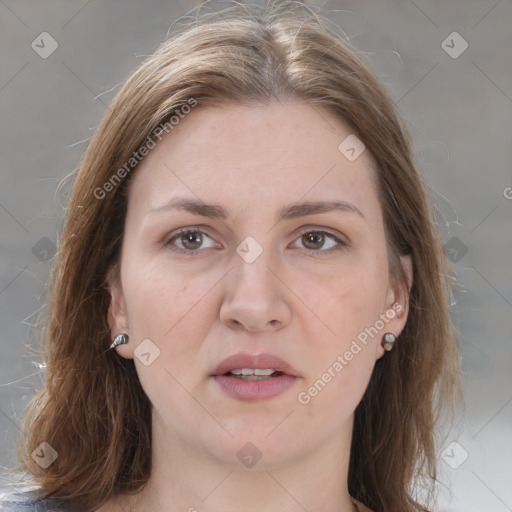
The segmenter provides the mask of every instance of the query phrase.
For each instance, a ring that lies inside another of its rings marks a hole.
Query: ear
[[[398,338],[405,326],[407,321],[409,310],[409,299],[410,293],[413,283],[413,264],[411,255],[399,256],[400,263],[406,282],[405,284],[400,281],[394,286],[391,282],[388,287],[384,314],[385,318],[385,324],[379,335],[376,345],[376,360],[384,355],[385,351],[381,343],[381,339],[384,334],[388,332],[392,333]],[[396,343],[400,343],[398,339]]]
[[[107,279],[107,287],[111,296],[107,317],[110,330],[110,335],[112,342],[118,334],[125,333],[130,337],[131,334],[124,296],[122,290],[120,279],[116,277],[111,273]],[[115,349],[118,354],[127,359],[133,359],[133,355],[134,345],[133,340],[129,339],[127,344],[118,345]]]

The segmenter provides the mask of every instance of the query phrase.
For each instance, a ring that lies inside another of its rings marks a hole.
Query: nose
[[[253,263],[248,263],[235,253],[235,268],[229,273],[225,284],[226,290],[220,310],[220,318],[223,324],[232,329],[254,332],[267,332],[279,330],[289,322],[292,315],[292,311],[286,297],[286,288],[281,280],[276,276],[277,272],[268,266],[269,261],[265,250]]]

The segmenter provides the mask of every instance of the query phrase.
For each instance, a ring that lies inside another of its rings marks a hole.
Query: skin
[[[352,163],[337,148],[352,130],[323,109],[300,103],[273,103],[269,105],[197,107],[147,155],[132,178],[121,258],[120,280],[109,283],[112,299],[108,315],[113,337],[121,332],[130,334],[130,342],[115,349],[121,357],[134,358],[139,379],[152,404],[153,425],[152,474],[147,487],[136,497],[113,497],[99,511],[133,507],[135,511],[221,511],[346,512],[354,510],[346,486],[354,410],[365,392],[376,360],[385,354],[380,342],[385,331],[400,335],[407,318],[407,291],[395,292],[391,285],[382,215],[372,177],[372,157],[366,150]],[[242,351],[253,353],[270,352],[289,362],[300,375],[293,387],[273,399],[247,403],[226,395],[209,375],[226,356]],[[397,300],[404,306],[308,404],[301,404],[296,396],[317,381],[365,328],[371,327]],[[337,210],[274,222],[278,209],[302,201],[348,201],[361,212]],[[228,211],[227,219],[212,219],[173,209],[154,210],[179,197],[220,205]],[[248,264],[235,250],[247,236],[253,237],[264,250],[254,262]],[[147,338],[161,351],[159,357],[147,367],[134,354],[134,349]],[[253,468],[245,468],[236,455],[249,440],[264,455]],[[348,245],[340,247],[328,236],[313,241],[301,231],[333,234]],[[204,233],[191,240],[173,234],[180,228],[197,228]],[[411,261],[403,257],[402,263],[411,283]],[[197,250],[194,254],[174,253],[172,249]]]

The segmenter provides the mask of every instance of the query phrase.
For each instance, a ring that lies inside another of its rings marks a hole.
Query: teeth
[[[248,376],[252,375],[261,376],[269,376],[273,374],[276,370],[272,369],[251,369],[244,368],[240,369],[235,369],[230,371],[235,375],[239,375]]]

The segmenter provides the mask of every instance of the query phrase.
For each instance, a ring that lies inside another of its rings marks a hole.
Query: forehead
[[[176,196],[187,195],[207,202],[211,199],[241,208],[270,206],[274,202],[289,202],[295,200],[325,200],[348,199],[367,208],[376,197],[373,182],[373,160],[366,149],[355,159],[347,158],[345,140],[357,142],[349,126],[321,107],[296,102],[283,104],[275,102],[268,105],[255,104],[250,106],[227,103],[215,106],[198,106],[183,118],[142,161],[135,173],[130,200],[146,210],[157,207]]]

